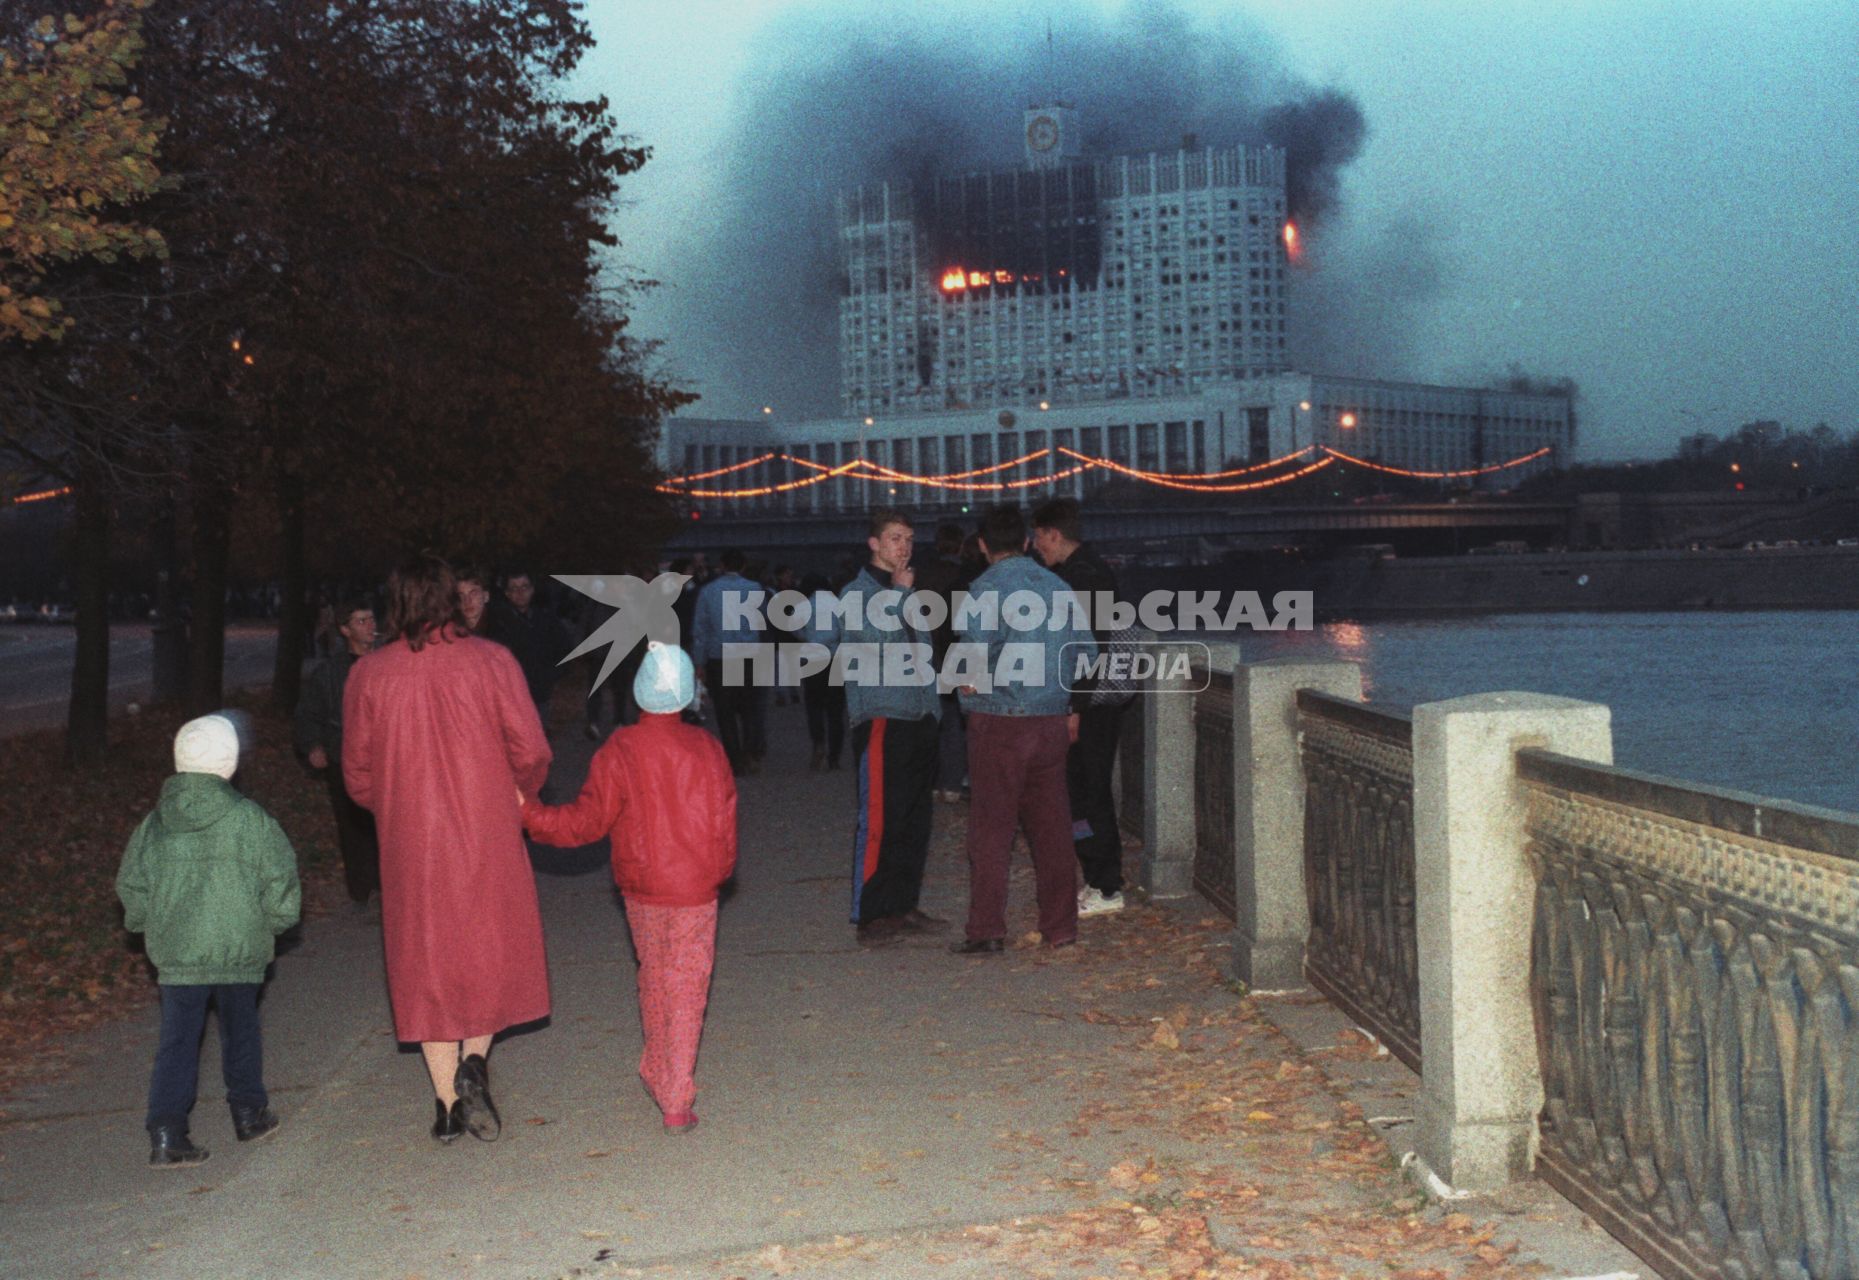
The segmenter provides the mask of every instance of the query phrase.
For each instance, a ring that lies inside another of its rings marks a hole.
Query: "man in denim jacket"
[[[947,923],[922,913],[918,905],[931,832],[932,794],[937,764],[940,708],[929,632],[905,620],[905,602],[915,583],[910,564],[915,535],[908,519],[896,510],[878,509],[871,514],[868,541],[870,560],[841,593],[832,679],[843,684],[857,762],[858,816],[855,829],[851,916],[861,944],[882,946],[908,933],[941,930]]]
[[[1067,751],[1078,729],[1063,671],[1064,664],[1093,656],[1097,648],[1084,611],[1063,580],[1025,555],[1026,529],[1018,507],[1001,506],[986,513],[979,534],[990,565],[969,587],[969,613],[956,619],[957,636],[969,650],[952,656],[953,663],[985,657],[984,683],[964,686],[960,700],[967,716],[971,804],[966,845],[970,868],[970,906],[964,940],[951,948],[961,954],[996,953],[1004,946],[1010,848],[1016,824],[1025,828],[1034,864],[1039,929],[1046,947],[1069,946],[1077,937],[1076,862],[1066,778]]]

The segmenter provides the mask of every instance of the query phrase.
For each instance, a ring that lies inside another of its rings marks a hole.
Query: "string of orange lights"
[[[707,490],[675,489],[662,485],[656,486],[658,491],[692,497],[709,498],[742,498],[763,496],[800,489],[848,474],[858,468],[862,460],[857,460],[821,474],[783,483],[742,490]]]
[[[1157,474],[1144,474],[1130,468],[1102,459],[1094,460],[1092,465],[1103,467],[1159,486],[1183,491],[1206,493],[1227,493],[1251,491],[1282,485],[1330,466],[1336,460],[1326,457],[1314,463],[1283,475],[1255,481],[1233,484],[1188,483],[1159,478]]]
[[[694,483],[754,467],[773,460],[782,459],[790,461],[803,461],[778,452],[772,451],[754,458],[708,471],[669,479],[666,483],[671,484]]]
[[[67,485],[58,488],[43,490],[17,496],[6,505],[21,505],[50,500],[70,495],[73,491],[72,486]]]
[[[989,467],[939,475],[924,475],[891,468],[862,457],[829,469],[825,464],[785,454],[764,455],[728,469],[737,470],[775,460],[792,462],[821,473],[804,479],[740,490],[698,490],[681,487],[691,481],[725,473],[721,470],[671,479],[656,487],[667,494],[699,498],[751,498],[802,488],[836,477],[888,484],[909,484],[964,491],[1001,492],[1054,483],[1096,467],[1155,485],[1187,492],[1226,493],[1254,491],[1285,484],[1324,469],[1338,461],[1389,474],[1418,479],[1458,479],[1494,473],[1535,461],[1554,452],[1550,446],[1486,467],[1446,471],[1427,471],[1395,467],[1365,459],[1325,446],[1312,445],[1261,463],[1214,472],[1182,473],[1151,471],[1083,454],[1067,448],[1039,450]],[[969,477],[992,474],[1039,460],[1055,453],[1077,460],[1077,465],[1047,474],[1008,481],[970,481]],[[1319,460],[1283,474],[1239,484],[1216,484],[1211,481],[1268,470],[1295,461],[1318,449],[1325,455]]]
[[[1553,446],[1545,446],[1533,452],[1499,463],[1477,468],[1447,471],[1425,471],[1399,468],[1356,457],[1325,446],[1324,451],[1332,457],[1367,469],[1410,478],[1438,479],[1461,478],[1490,474],[1534,461],[1553,452]]]
[[[1122,468],[1124,473],[1136,478],[1183,482],[1210,481],[1263,471],[1288,463],[1309,453],[1318,446],[1310,445],[1279,457],[1246,466],[1219,471],[1202,473],[1178,473],[1151,471],[1134,468]],[[1116,468],[1119,464],[1079,453],[1068,448],[1060,447],[1059,452],[1088,464]]]
[[[962,481],[1028,464],[1057,452],[1088,466],[1116,466],[1107,459],[1095,458],[1064,447],[1032,451],[1014,459],[971,470],[931,475],[906,472],[861,459],[854,460],[855,465],[860,464],[885,478],[925,484]],[[1172,473],[1129,468],[1127,473],[1137,478],[1179,482],[1211,481],[1268,470],[1309,454],[1317,446],[1311,445],[1276,458],[1242,467],[1203,473]],[[671,477],[664,481],[660,491],[681,491],[683,485],[759,465],[773,460],[789,462],[815,471],[833,470],[828,464],[784,453],[768,453],[724,468],[688,475]],[[977,489],[990,487],[975,484]]]

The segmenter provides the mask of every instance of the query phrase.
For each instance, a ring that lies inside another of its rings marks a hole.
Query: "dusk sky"
[[[1368,127],[1359,156],[1341,167],[1338,207],[1309,233],[1310,261],[1293,288],[1296,363],[1319,372],[1482,384],[1514,365],[1534,375],[1572,377],[1581,388],[1579,458],[1662,457],[1681,435],[1772,417],[1793,428],[1859,429],[1859,3],[1778,0],[1584,3],[1255,0],[1245,4],[815,3],[793,0],[594,0],[588,7],[598,40],[572,90],[607,94],[620,125],[656,151],[623,190],[621,266],[664,283],[635,307],[638,332],[664,340],[664,368],[705,398],[692,414],[748,417],[766,403],[787,417],[837,413],[830,224],[833,192],[929,157],[955,171],[1017,163],[1021,110],[1036,96],[1074,101],[1086,127],[1119,151],[1169,146],[1191,129],[1211,142],[1242,140],[1248,112],[1332,88],[1356,100]]]

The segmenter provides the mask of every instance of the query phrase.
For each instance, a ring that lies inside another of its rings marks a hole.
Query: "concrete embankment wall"
[[[1859,608],[1859,548],[1818,547],[1751,550],[1581,552],[1377,559],[1363,557],[1290,565],[1265,562],[1159,569],[1132,568],[1124,574],[1127,589],[1258,590],[1311,590],[1318,617],[1387,617],[1516,612]]]

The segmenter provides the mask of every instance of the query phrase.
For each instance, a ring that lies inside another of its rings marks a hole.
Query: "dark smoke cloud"
[[[1070,12],[1056,18],[1049,57],[1044,27],[1018,14],[976,17],[972,8],[938,18],[913,5],[871,15],[824,10],[778,21],[754,49],[732,105],[735,124],[715,156],[720,201],[699,212],[665,276],[686,316],[677,369],[708,400],[695,412],[742,413],[769,402],[787,417],[838,412],[836,195],[863,184],[1021,164],[1021,111],[1057,97],[1078,107],[1087,154],[1174,148],[1190,133],[1203,145],[1275,143],[1288,151],[1291,208],[1309,235],[1338,210],[1341,171],[1360,151],[1369,132],[1358,105],[1342,90],[1313,88],[1284,70],[1269,38],[1241,20],[1199,21],[1166,4],[1140,3],[1108,18]]]

